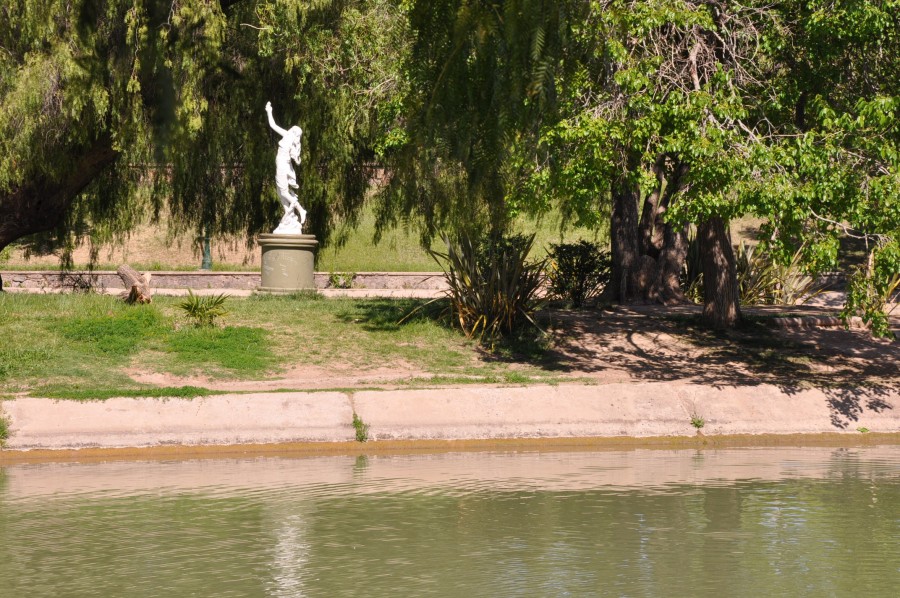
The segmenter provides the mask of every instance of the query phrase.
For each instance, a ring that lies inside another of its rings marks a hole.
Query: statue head
[[[289,153],[291,158],[295,163],[299,164],[300,162],[301,140],[302,136],[302,129],[298,126],[292,126],[287,132],[287,136],[290,140]]]

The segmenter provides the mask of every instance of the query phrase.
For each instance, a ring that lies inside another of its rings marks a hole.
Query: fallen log
[[[152,293],[150,287],[150,273],[141,274],[133,268],[124,263],[117,269],[117,273],[122,280],[126,290],[121,296],[126,303],[133,304],[148,304],[152,302]]]

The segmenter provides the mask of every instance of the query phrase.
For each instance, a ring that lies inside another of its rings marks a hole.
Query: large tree
[[[872,323],[875,333],[889,335],[888,319],[881,308],[900,282],[900,53],[891,50],[900,46],[900,3],[896,0],[798,0],[778,5],[784,21],[790,24],[789,36],[766,40],[779,67],[774,83],[776,92],[766,110],[770,141],[760,170],[746,190],[747,209],[768,218],[763,235],[771,249],[785,258],[802,246],[806,263],[814,269],[835,267],[840,237],[859,239],[867,252],[861,268],[853,272],[845,315],[861,315]]]
[[[715,328],[733,325],[740,315],[727,220],[746,212],[765,218],[763,241],[774,255],[786,261],[801,247],[810,272],[835,265],[838,235],[865,238],[874,250],[851,295],[847,313],[861,312],[883,330],[887,322],[874,309],[900,277],[898,234],[898,54],[885,50],[898,45],[900,5],[895,1],[798,1],[784,3],[675,0],[600,0],[593,2],[590,20],[575,39],[583,48],[573,54],[583,64],[568,81],[568,98],[559,123],[543,131],[544,161],[533,175],[536,201],[558,204],[583,223],[610,215],[613,267],[610,297],[619,301],[642,300],[680,301],[678,277],[684,258],[684,224],[696,224],[704,266],[704,316]]]
[[[28,234],[47,233],[64,243],[89,230],[96,241],[126,231],[149,212],[170,211],[172,224],[206,233],[256,233],[277,221],[278,204],[271,191],[273,145],[262,108],[271,99],[280,123],[301,123],[305,130],[300,195],[310,211],[313,231],[325,238],[333,218],[353,218],[364,197],[383,120],[392,117],[381,112],[399,87],[396,66],[404,49],[403,22],[391,2],[376,0],[355,2],[325,1],[311,3],[242,0],[12,0],[0,8],[0,207],[0,248]]]

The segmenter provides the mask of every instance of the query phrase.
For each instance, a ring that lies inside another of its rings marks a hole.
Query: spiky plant
[[[201,296],[195,295],[189,288],[187,298],[176,305],[184,311],[195,327],[210,327],[215,325],[218,318],[228,314],[227,310],[223,307],[225,302],[229,296],[225,294],[212,295],[208,296]]]
[[[515,331],[524,324],[536,325],[533,315],[539,304],[538,292],[543,282],[545,260],[529,262],[528,257],[535,235],[506,237],[490,242],[477,242],[467,235],[461,235],[455,242],[444,236],[447,253],[431,252],[444,270],[449,289],[450,315],[468,337],[477,339],[484,344],[490,344]]]

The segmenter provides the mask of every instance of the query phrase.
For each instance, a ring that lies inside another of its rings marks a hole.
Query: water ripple
[[[27,465],[0,468],[0,596],[7,598],[53,596],[147,597],[166,596],[519,596],[663,595],[667,596],[850,595],[893,596],[900,583],[900,446],[859,449],[736,449],[709,451],[488,452],[401,456],[274,458]]]

